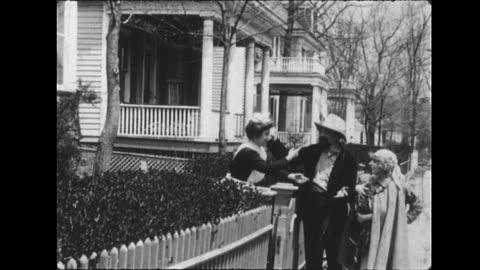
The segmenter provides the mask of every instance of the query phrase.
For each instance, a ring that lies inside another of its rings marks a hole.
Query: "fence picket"
[[[191,239],[190,243],[191,247],[190,246],[189,254],[190,258],[196,257],[196,252],[198,239],[197,230],[195,227],[192,227],[191,230]]]
[[[128,247],[127,260],[127,269],[134,269],[135,265],[135,245],[132,241]]]
[[[197,255],[205,253],[206,234],[206,225],[204,224],[203,223],[199,230],[197,238],[198,238],[196,250],[197,250]]]
[[[103,269],[107,269],[108,267],[108,254],[107,250],[104,249],[101,253],[100,256],[99,268]]]
[[[75,260],[75,258],[74,260],[73,258],[69,260],[67,264],[67,269],[77,269],[77,264]]]
[[[168,259],[167,258],[168,254],[166,253],[167,249],[167,238],[163,235],[161,235],[160,238],[157,238],[158,242],[158,257],[155,261],[157,262],[154,269],[160,268],[162,269],[167,267],[167,263]]]
[[[148,238],[145,240],[144,247],[144,252],[143,265],[143,269],[150,269],[150,265],[151,259],[150,261],[151,251],[151,242],[150,238]]]
[[[210,251],[210,248],[212,240],[211,236],[212,230],[212,225],[209,223],[207,223],[205,237],[206,235],[206,239],[204,245],[204,252],[206,252]]]
[[[82,255],[79,261],[80,263],[80,269],[88,269],[88,258],[84,255]]]
[[[170,266],[173,260],[173,238],[171,234],[172,233],[168,233],[166,238],[165,253],[164,260],[162,260],[163,267],[167,268],[166,267]]]
[[[223,238],[224,238],[223,242],[223,246],[225,246],[229,244],[230,230],[230,225],[231,225],[230,221],[230,217],[225,218],[224,229]]]
[[[180,231],[179,238],[178,254],[178,258],[177,262],[180,262],[184,260],[185,255],[184,250],[185,252],[186,238],[185,232],[182,228]]]
[[[172,264],[174,265],[178,262],[179,254],[179,240],[180,236],[176,230],[173,236],[172,247],[173,254],[172,258]]]
[[[183,255],[184,260],[187,260],[192,257],[190,255],[191,243],[191,231],[188,227],[185,231],[185,243]]]
[[[110,269],[118,269],[118,250],[115,246],[110,252],[110,265],[111,263]]]
[[[157,236],[155,236],[153,241],[151,245],[150,258],[150,268],[153,269],[157,269],[158,267],[159,251],[158,253],[159,247],[159,240]]]
[[[218,248],[220,244],[221,225],[222,224],[220,220],[220,223],[216,224],[215,223],[212,227],[212,241],[211,239],[212,244],[210,246],[210,250],[213,250]]]
[[[139,240],[136,245],[135,256],[135,269],[142,269],[143,265],[144,247],[143,241]]]
[[[127,269],[127,254],[128,250],[126,246],[127,245],[122,245],[120,249],[119,256],[119,262],[118,269]]]
[[[225,225],[226,219],[221,219],[221,220],[218,227],[218,240],[217,245],[213,248],[215,249],[221,247],[223,247],[225,244]]]

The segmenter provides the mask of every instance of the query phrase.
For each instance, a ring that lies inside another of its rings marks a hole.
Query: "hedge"
[[[265,199],[256,191],[236,183],[228,181],[220,183],[219,178],[208,177],[189,173],[163,172],[124,172],[120,173],[107,173],[97,180],[89,176],[82,178],[74,177],[57,178],[57,260],[65,262],[70,256],[78,258],[83,254],[88,256],[93,252],[99,253],[102,249],[118,248],[122,245],[182,229],[198,226],[207,222],[218,223],[220,218],[225,217],[258,207],[266,203]]]

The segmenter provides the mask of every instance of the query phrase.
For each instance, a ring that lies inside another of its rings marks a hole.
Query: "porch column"
[[[151,73],[150,74],[150,78],[149,87],[150,85],[149,94],[149,104],[157,104],[158,97],[157,96],[157,58],[157,39],[154,39],[152,51],[152,61],[149,68],[151,68],[150,71],[146,71]]]
[[[263,50],[262,70],[261,87],[261,112],[264,113],[268,113],[269,111],[269,100],[270,68],[270,48],[266,46]]]
[[[245,89],[245,109],[244,114],[245,124],[251,119],[253,112],[254,94],[256,93],[256,89],[254,83],[254,41],[253,39],[248,41],[248,44],[246,50],[246,66]]]
[[[347,98],[345,122],[346,122],[346,135],[347,143],[352,141],[354,140],[354,136],[355,128],[354,130],[355,122],[355,105],[354,100],[351,96]]]
[[[311,135],[312,143],[317,141],[318,133],[318,131],[316,127],[315,122],[321,122],[322,117],[319,116],[323,115],[323,119],[327,117],[326,103],[321,101],[323,100],[322,94],[322,90],[319,85],[314,85],[312,88],[312,106],[311,111],[312,115],[311,120],[312,121],[311,126]]]
[[[205,17],[204,22],[202,52],[201,88],[200,113],[200,137],[204,138],[209,137],[209,132],[210,128],[209,123],[212,118],[212,90],[213,76],[212,72],[213,66],[213,17]]]

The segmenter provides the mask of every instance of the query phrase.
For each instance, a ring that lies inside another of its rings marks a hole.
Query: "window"
[[[75,89],[75,76],[74,71],[75,69],[76,31],[77,1],[57,1],[57,90],[72,91]]]

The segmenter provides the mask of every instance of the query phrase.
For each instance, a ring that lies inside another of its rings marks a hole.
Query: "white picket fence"
[[[174,106],[152,105],[126,104],[120,104],[120,113],[118,131],[118,136],[149,137],[157,138],[160,137],[195,137],[199,135],[199,131],[200,107],[196,106]]]
[[[103,249],[98,260],[94,259],[98,255],[94,254],[89,258],[83,254],[78,260],[70,259],[66,265],[66,269],[88,269],[90,264],[95,263],[96,268],[107,269],[176,269],[199,268],[209,269],[236,268],[248,269],[257,268],[266,268],[269,239],[273,227],[271,223],[272,213],[272,206],[263,206],[240,214],[222,219],[218,225],[213,225],[209,223],[165,235],[157,236],[152,240],[148,238],[144,241],[132,242],[128,246],[122,245],[119,250],[115,247],[109,251]],[[59,261],[56,268],[65,270],[65,265]]]

